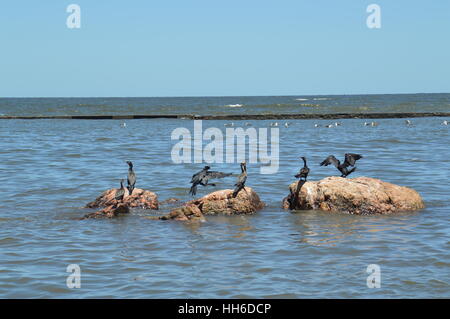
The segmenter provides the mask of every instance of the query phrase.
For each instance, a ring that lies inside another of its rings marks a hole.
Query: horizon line
[[[162,96],[10,96],[0,97],[0,99],[33,99],[70,98],[204,98],[215,98],[238,97],[300,97],[329,96],[348,96],[371,95],[408,95],[431,94],[450,94],[450,92],[417,92],[415,93],[360,93],[338,94],[296,94],[274,95],[196,95]]]

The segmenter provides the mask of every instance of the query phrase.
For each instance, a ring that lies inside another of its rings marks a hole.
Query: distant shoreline
[[[265,120],[288,119],[366,119],[411,118],[434,117],[450,117],[450,112],[402,112],[398,113],[389,112],[385,113],[339,113],[317,114],[241,114],[219,115],[194,115],[190,114],[164,115],[165,114],[157,115],[152,114],[144,115],[87,115],[65,116],[0,116],[0,120],[15,120],[19,119],[28,120],[58,119],[67,120],[113,120],[136,119],[158,119],[162,118],[171,119],[208,120]]]

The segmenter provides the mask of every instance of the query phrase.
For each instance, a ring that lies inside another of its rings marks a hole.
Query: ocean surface
[[[450,127],[442,124],[446,118],[414,118],[409,127],[403,119],[377,119],[377,126],[364,126],[366,120],[339,120],[341,126],[323,127],[335,121],[315,120],[289,120],[288,128],[279,120],[279,169],[276,174],[260,175],[261,163],[249,163],[247,185],[253,188],[268,206],[253,216],[210,217],[203,223],[156,221],[144,218],[168,212],[174,206],[162,205],[159,211],[133,210],[131,214],[111,220],[77,220],[92,210],[81,208],[105,190],[119,185],[119,180],[127,175],[126,159],[134,162],[138,187],[155,191],[161,201],[175,196],[182,202],[189,200],[190,179],[205,163],[174,164],[170,151],[178,141],[170,139],[173,130],[184,127],[193,132],[193,121],[177,119],[118,120],[0,120],[0,297],[5,298],[450,298],[450,223],[449,198],[450,162],[449,155]],[[187,114],[381,112],[450,111],[450,94],[416,94],[409,95],[163,98],[29,99],[0,98],[0,113],[7,115]],[[357,163],[357,170],[349,177],[366,176],[414,188],[423,196],[426,208],[419,211],[380,216],[359,216],[311,211],[288,212],[281,209],[281,202],[302,163],[299,157],[306,156],[311,170],[309,180],[317,180],[339,173],[334,167],[320,167],[319,163],[330,154],[342,159],[344,152],[360,153],[365,157]],[[78,264],[81,270],[81,288],[69,289],[66,284],[69,264]],[[367,266],[377,264],[381,270],[381,288],[367,288]],[[274,121],[234,121],[234,127],[273,128]],[[211,163],[214,170],[239,174],[239,163]],[[203,121],[203,129],[215,127],[225,132],[226,121]],[[236,177],[218,180],[216,189],[232,188]],[[199,196],[212,192],[212,188],[199,188]]]

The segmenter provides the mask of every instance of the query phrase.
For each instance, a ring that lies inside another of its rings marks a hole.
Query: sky
[[[0,8],[0,97],[106,97],[287,95],[422,93],[450,93],[450,0],[421,1],[413,0],[328,1],[322,0],[178,0],[1,0]],[[381,29],[368,29],[366,22],[368,15],[366,8],[373,2],[381,7]],[[81,7],[81,29],[69,29],[65,23],[69,15],[66,10],[71,3]]]

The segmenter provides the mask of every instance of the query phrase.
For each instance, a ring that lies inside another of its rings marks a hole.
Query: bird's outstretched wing
[[[233,173],[224,173],[216,171],[208,171],[206,174],[206,175],[209,179],[216,178],[222,178],[233,175],[231,174]]]
[[[320,166],[327,166],[331,164],[333,164],[337,169],[340,164],[340,161],[336,159],[333,155],[329,155],[325,160],[320,163]]]
[[[364,157],[363,156],[359,154],[347,153],[345,155],[345,160],[344,164],[346,164],[346,166],[354,166],[357,160],[358,160]]]

